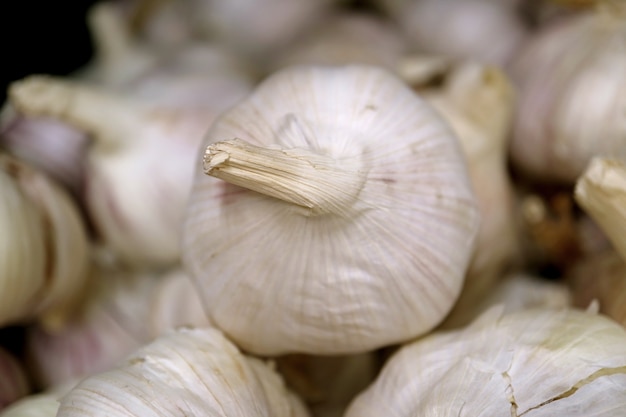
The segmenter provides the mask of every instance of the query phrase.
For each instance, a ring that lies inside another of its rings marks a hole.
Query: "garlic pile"
[[[622,416],[626,407],[626,256],[624,196],[626,172],[625,38],[626,8],[621,0],[99,0],[85,16],[94,44],[92,61],[65,76],[34,72],[10,83],[0,110],[0,408],[0,416],[215,416],[364,417],[369,415],[482,416]]]

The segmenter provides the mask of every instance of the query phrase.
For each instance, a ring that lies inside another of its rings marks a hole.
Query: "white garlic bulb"
[[[235,98],[231,95],[222,103],[216,95],[207,100],[212,104],[190,108],[176,108],[174,103],[167,105],[131,96],[52,77],[33,76],[12,84],[9,90],[9,99],[18,111],[27,115],[54,117],[83,130],[93,137],[93,143],[89,146],[86,165],[85,200],[91,217],[102,239],[113,248],[123,262],[136,266],[170,266],[179,260],[179,231],[193,176],[192,163],[195,159],[202,136],[220,110]],[[243,86],[234,96],[247,90]]]
[[[507,64],[525,37],[527,31],[522,21],[512,9],[501,1],[485,0],[414,0],[399,7],[392,15],[417,50],[424,52],[444,55],[459,59],[469,59],[503,67]]]
[[[183,263],[196,283],[212,321],[243,348],[259,354],[304,353],[354,353],[412,338],[433,328],[451,308],[460,291],[480,219],[458,140],[438,115],[406,85],[384,69],[357,65],[341,67],[293,67],[277,72],[262,83],[253,94],[220,117],[205,137],[205,173],[197,169],[183,232]]]
[[[579,14],[555,21],[533,35],[521,49],[510,69],[519,91],[519,106],[510,150],[513,163],[527,175],[540,179],[573,183],[583,171],[593,156],[605,155],[622,158],[626,157],[624,142],[626,135],[623,110],[626,106],[626,11],[620,2],[601,2],[597,10]]]
[[[53,386],[78,377],[83,377],[107,370],[131,352],[156,338],[166,331],[181,326],[208,326],[209,322],[191,280],[179,268],[163,273],[142,273],[106,268],[97,265],[94,269],[91,290],[82,312],[74,317],[59,331],[51,332],[39,327],[30,327],[26,333],[26,349],[31,370],[40,386]]]
[[[63,189],[43,174],[17,159],[0,153],[0,228],[3,232],[0,238],[0,292],[2,299],[0,306],[0,324],[22,323],[36,319],[52,329],[60,326],[78,305],[87,283],[89,250],[85,226],[75,203]]]
[[[503,315],[498,307],[494,307],[465,329],[452,332],[434,333],[401,348],[386,364],[376,382],[352,402],[344,417],[362,417],[388,415],[402,416],[473,416],[506,417],[517,416],[540,417],[556,416],[613,417],[622,416],[626,405],[626,330],[613,321],[603,316],[577,310],[536,309]]]
[[[255,358],[245,356],[217,330],[208,328],[202,329],[183,328],[171,332],[132,354],[115,369],[83,380],[61,400],[58,417],[88,416],[129,417],[141,417],[172,415],[227,416],[307,417],[308,413],[299,399],[289,392],[278,375],[266,364]]]

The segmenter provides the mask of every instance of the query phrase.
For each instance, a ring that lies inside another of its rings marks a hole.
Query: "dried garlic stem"
[[[358,196],[365,182],[365,173],[352,161],[341,161],[304,149],[287,149],[255,146],[240,139],[232,139],[218,142],[207,146],[204,157],[204,170],[206,174],[265,195],[279,199],[305,209],[305,215],[319,215],[331,213],[341,215],[346,214]]]
[[[91,134],[98,133],[98,142],[104,140],[114,145],[118,143],[120,138],[127,138],[127,132],[137,129],[141,118],[136,116],[139,107],[113,94],[109,94],[83,85],[48,76],[35,75],[13,83],[8,90],[9,101],[20,112],[27,115],[52,117],[71,124]]]
[[[620,161],[597,157],[592,160],[584,174],[578,179],[575,190],[575,199],[592,218],[598,223],[624,260],[626,260],[626,166]]]

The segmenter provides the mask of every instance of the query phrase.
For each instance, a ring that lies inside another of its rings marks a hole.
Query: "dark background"
[[[96,1],[86,0],[75,2],[41,0],[37,1],[5,1],[0,8],[0,34],[5,51],[0,62],[1,83],[0,88],[0,103],[5,102],[7,85],[11,82],[34,73],[58,75],[66,75],[87,63],[92,55],[92,41],[87,28],[86,19],[87,10]]]

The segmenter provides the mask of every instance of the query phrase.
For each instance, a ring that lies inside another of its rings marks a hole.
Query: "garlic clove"
[[[593,156],[626,157],[626,148],[622,145],[626,132],[623,114],[626,101],[626,55],[624,45],[626,33],[626,13],[616,4],[616,10],[600,8],[555,21],[533,35],[523,46],[509,69],[519,92],[519,103],[510,150],[512,162],[524,174],[535,179],[572,184],[582,173]]]
[[[457,298],[473,245],[479,218],[456,137],[430,107],[391,73],[374,67],[356,65],[343,67],[294,67],[280,71],[264,81],[253,94],[220,117],[205,137],[205,170],[231,185],[197,171],[183,232],[183,263],[197,285],[211,319],[244,349],[252,352],[272,355],[291,352],[335,354],[361,352],[417,336],[438,324]]]
[[[85,227],[80,214],[72,199],[56,184],[26,164],[7,155],[0,155],[0,176],[2,184],[2,218],[5,225],[3,229],[9,231],[3,240],[1,253],[3,270],[0,274],[2,283],[4,299],[0,311],[0,322],[6,324],[37,319],[50,329],[58,328],[78,306],[86,286],[89,249]]]
[[[592,159],[582,176],[577,181],[574,194],[577,202],[595,221],[602,229],[622,257],[626,259],[626,211],[624,207],[626,200],[626,164],[618,160],[597,157]]]
[[[417,415],[432,416],[446,415],[473,416],[532,416],[537,417],[561,415],[576,416],[621,416],[626,405],[626,354],[623,347],[626,342],[626,330],[613,321],[603,316],[573,309],[557,311],[550,309],[536,309],[503,315],[497,307],[486,312],[469,327],[457,331],[433,333],[403,347],[387,362],[377,380],[354,400],[346,413],[346,417],[392,415],[400,417]]]
[[[84,311],[75,317],[60,331],[53,332],[37,327],[30,328],[27,332],[27,349],[31,371],[35,375],[39,385],[44,387],[56,385],[72,378],[83,377],[107,370],[135,349],[159,336],[166,331],[181,326],[207,326],[209,322],[191,280],[180,270],[176,269],[163,273],[126,271],[97,264],[94,268],[91,291],[85,303]]]
[[[101,416],[161,416],[165,413],[174,415],[233,416],[248,416],[303,417],[308,415],[303,405],[288,391],[272,369],[255,358],[249,358],[244,355],[217,330],[209,328],[199,329],[182,328],[171,332],[132,354],[115,369],[83,380],[67,395],[61,400],[58,417],[69,417],[82,415]]]

